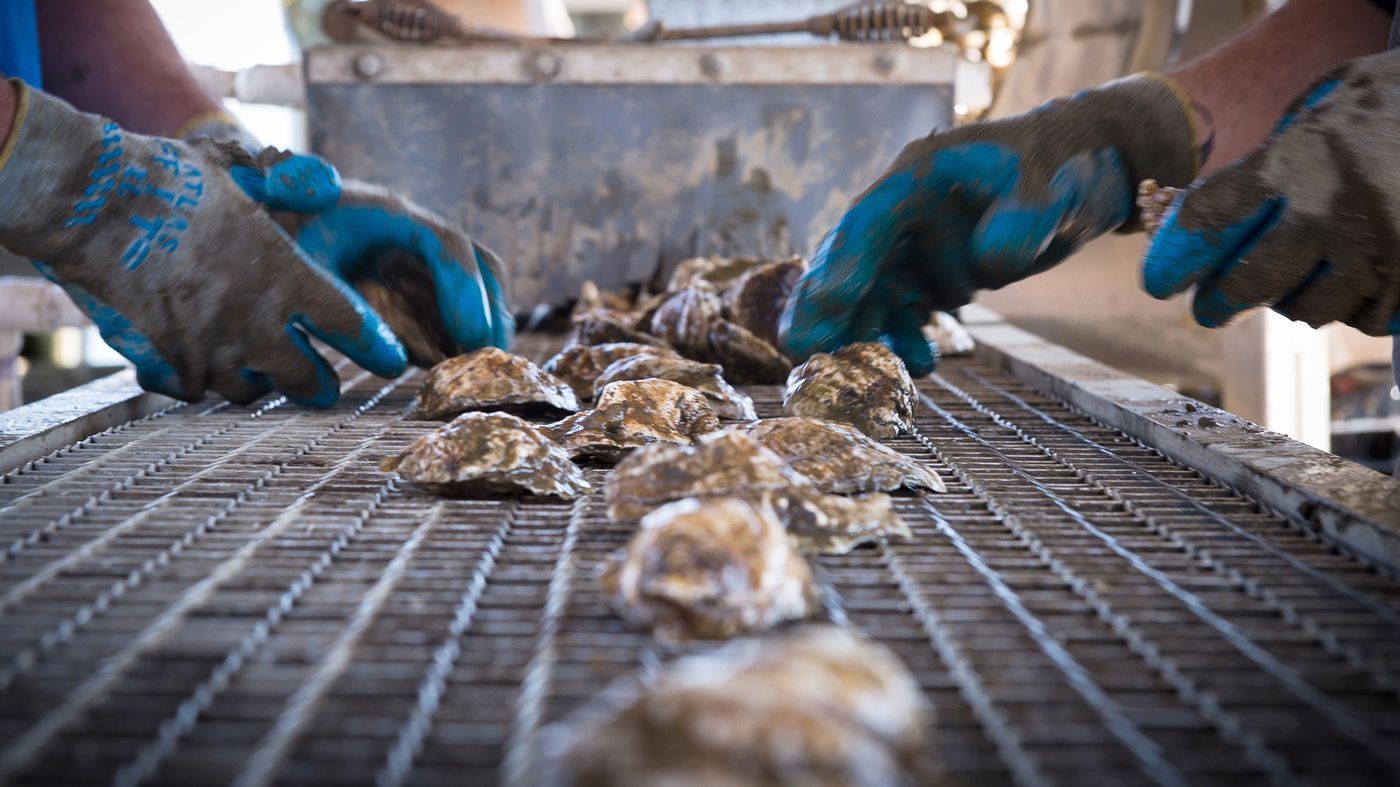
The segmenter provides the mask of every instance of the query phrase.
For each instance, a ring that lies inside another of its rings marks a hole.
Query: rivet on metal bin
[[[386,64],[383,57],[379,52],[368,51],[357,54],[353,61],[353,70],[358,76],[367,81],[373,81],[383,74]]]

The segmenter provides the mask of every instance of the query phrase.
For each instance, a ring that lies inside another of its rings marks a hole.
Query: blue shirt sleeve
[[[39,43],[34,0],[0,0],[0,73],[7,77],[18,77],[37,89],[42,87]]]

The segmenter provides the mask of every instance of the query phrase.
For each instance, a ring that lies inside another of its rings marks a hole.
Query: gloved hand
[[[300,246],[311,258],[361,293],[403,341],[412,362],[427,367],[445,358],[490,345],[507,350],[515,325],[504,286],[504,267],[497,256],[450,222],[385,189],[354,181],[346,181],[336,205],[319,211],[284,214],[281,218]]]
[[[303,255],[256,200],[287,209],[312,210],[334,203],[339,193],[338,177],[327,164],[311,157],[280,157],[266,169],[247,155],[209,141],[191,144],[129,133],[103,118],[78,112],[64,102],[14,81],[20,104],[9,144],[0,157],[0,245],[34,259],[42,273],[61,284],[98,326],[107,342],[135,364],[143,388],[192,401],[211,388],[233,402],[249,402],[274,388],[307,405],[328,406],[339,396],[339,376],[309,344],[308,335],[316,336],[375,374],[394,377],[406,367],[405,350],[363,299]]]
[[[1162,76],[1137,76],[1051,102],[1019,116],[934,133],[905,147],[885,174],[860,196],[824,241],[790,299],[783,317],[782,338],[790,354],[800,358],[855,342],[883,339],[903,358],[911,373],[919,377],[932,371],[934,354],[920,331],[931,310],[951,310],[970,302],[977,289],[1000,287],[1052,267],[1090,239],[1131,221],[1136,184],[1149,176],[1168,186],[1189,183],[1198,166],[1192,114],[1174,83]]]
[[[1400,50],[1353,60],[1333,70],[1297,99],[1269,139],[1245,159],[1220,170],[1177,199],[1152,242],[1145,261],[1145,288],[1155,297],[1164,298],[1196,285],[1193,311],[1199,324],[1215,328],[1245,310],[1262,305],[1315,326],[1339,320],[1372,335],[1400,333]]]
[[[268,207],[285,209],[277,218],[314,260],[364,297],[404,345],[409,361],[425,368],[447,358],[489,345],[507,350],[515,327],[505,286],[504,264],[493,251],[473,241],[461,228],[386,189],[356,181],[343,182],[339,198],[331,203],[300,208],[272,204]],[[251,151],[263,149],[256,139],[230,116],[221,112],[194,118],[181,130],[186,140],[207,137]]]

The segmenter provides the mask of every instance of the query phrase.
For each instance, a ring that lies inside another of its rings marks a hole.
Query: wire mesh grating
[[[419,377],[387,382],[361,375],[331,412],[307,412],[273,400],[255,407],[179,406],[96,436],[4,476],[0,501],[0,779],[17,784],[155,783],[466,784],[529,780],[536,733],[622,674],[659,665],[679,654],[614,617],[592,580],[602,559],[630,535],[607,521],[600,492],[576,503],[533,500],[440,500],[402,485],[375,464],[434,425],[405,419]],[[926,382],[916,433],[887,442],[939,471],[950,484],[947,495],[896,497],[915,539],[814,560],[827,591],[827,614],[891,646],[939,709],[935,730],[919,769],[921,783],[1395,783],[1400,767],[1400,585],[1247,500],[977,360],[950,359]],[[777,389],[751,390],[764,417],[780,414]]]

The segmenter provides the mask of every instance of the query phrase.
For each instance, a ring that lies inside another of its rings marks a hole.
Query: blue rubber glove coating
[[[798,359],[856,342],[882,340],[899,354],[912,374],[922,377],[933,369],[937,352],[922,336],[931,310],[950,311],[970,302],[979,289],[1002,287],[1055,266],[1093,237],[1131,223],[1137,182],[1151,177],[1168,186],[1186,185],[1195,174],[1199,156],[1190,110],[1179,87],[1165,77],[1149,75],[1127,79],[1052,102],[1019,116],[936,132],[907,146],[881,178],[856,200],[819,247],[785,308],[779,336],[788,354]]]
[[[371,279],[391,288],[398,285],[381,278],[380,261],[386,251],[406,252],[409,259],[421,265],[431,283],[435,304],[424,304],[412,314],[391,313],[391,322],[413,333],[419,341],[409,348],[413,361],[427,366],[441,358],[488,346],[508,348],[513,334],[514,322],[503,280],[504,265],[498,257],[450,222],[419,207],[395,193],[362,183],[345,184],[336,206],[313,212],[295,212],[287,222],[301,250],[335,279],[356,286]],[[433,337],[449,346],[421,346],[423,337]],[[410,301],[422,296],[400,291]]]
[[[931,309],[951,310],[969,302],[977,289],[1001,287],[1059,263],[1086,238],[1108,231],[1128,221],[1132,204],[1131,182],[1119,156],[1112,150],[1084,151],[1065,160],[1033,198],[1023,186],[1022,154],[1005,145],[981,142],[940,149],[926,160],[912,161],[889,173],[853,205],[817,251],[785,316],[787,348],[799,357],[831,351],[851,342],[883,340],[900,355],[914,376],[932,372],[935,353],[920,331]]]

